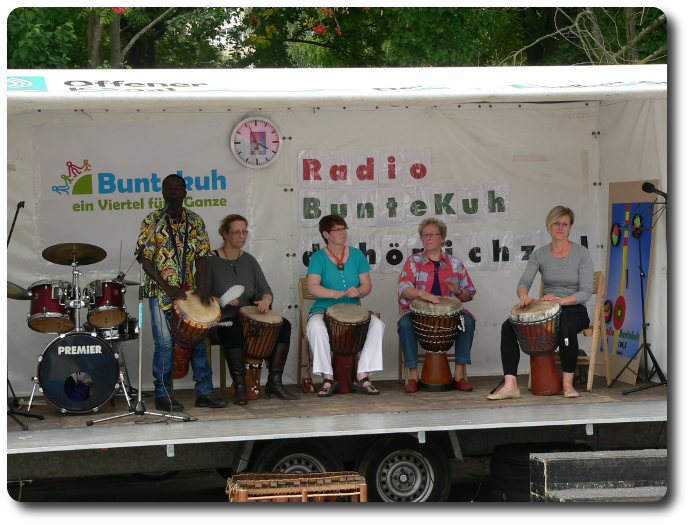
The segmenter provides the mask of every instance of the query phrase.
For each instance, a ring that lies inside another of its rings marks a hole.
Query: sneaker
[[[228,405],[228,401],[218,396],[215,392],[211,392],[200,396],[196,397],[195,407],[219,408],[224,407]]]
[[[160,411],[166,412],[178,412],[183,410],[184,406],[180,403],[173,397],[163,396],[165,397],[155,397],[155,408]]]

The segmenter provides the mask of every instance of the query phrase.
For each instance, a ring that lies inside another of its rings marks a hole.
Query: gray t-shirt
[[[588,250],[580,244],[572,243],[570,251],[565,257],[560,259],[553,256],[551,249],[551,243],[533,252],[530,256],[528,263],[518,284],[517,289],[524,287],[529,291],[537,272],[541,273],[544,290],[544,295],[551,294],[561,298],[574,295],[578,304],[585,304],[590,298],[593,292],[594,274],[592,258]]]
[[[222,321],[237,317],[240,307],[248,305],[254,305],[254,301],[260,300],[264,294],[273,295],[261,268],[259,264],[251,254],[245,252],[236,260],[229,261],[218,256],[213,253],[207,259],[207,285],[212,296],[221,297],[229,288],[235,285],[244,285],[244,292],[239,298],[239,304],[235,306],[227,306],[222,309]]]

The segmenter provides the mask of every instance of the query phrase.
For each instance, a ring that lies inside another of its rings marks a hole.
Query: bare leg
[[[574,373],[565,373],[564,371],[563,376],[563,388],[564,392],[576,392],[576,390],[573,385]]]
[[[454,380],[458,381],[462,378],[466,379],[467,381],[467,374],[466,365],[464,364],[460,364],[456,363],[455,367]]]
[[[500,390],[495,393],[500,394],[510,392],[518,389],[516,376],[512,375],[505,375],[504,377],[505,383]]]

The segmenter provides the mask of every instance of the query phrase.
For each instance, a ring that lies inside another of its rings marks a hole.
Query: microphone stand
[[[159,223],[170,207],[170,203],[166,203],[166,205],[162,210],[151,233],[146,240],[140,246],[135,255],[133,260],[125,271],[118,274],[116,281],[122,281],[134,262],[139,261],[140,266],[139,287],[139,361],[138,382],[137,403],[133,409],[129,401],[129,396],[125,393],[125,397],[129,407],[129,412],[127,413],[114,416],[94,421],[86,421],[87,426],[102,422],[129,416],[132,415],[142,416],[149,415],[188,422],[192,419],[188,416],[176,416],[172,414],[165,414],[154,412],[146,411],[145,405],[142,398],[142,372],[143,350],[143,303],[144,277],[143,264],[141,261],[142,254],[145,247],[157,231]]]
[[[38,415],[16,411],[14,409],[19,407],[19,403],[16,396],[8,376],[7,382],[8,387],[12,394],[12,401],[10,401],[8,397],[7,408],[7,415],[17,423],[24,431],[28,430],[28,426],[24,424],[16,418],[16,415],[20,415],[27,417],[35,418],[41,420],[46,418],[42,415]],[[24,207],[26,201],[20,201],[17,206],[12,224],[7,241],[7,246],[9,246],[10,241],[20,209]]]
[[[660,386],[667,386],[667,380],[653,354],[647,338],[647,326],[645,310],[644,281],[646,277],[643,269],[642,262],[641,233],[638,237],[638,244],[640,280],[640,286],[642,313],[642,330],[643,342],[635,353],[628,361],[611,383],[609,386],[610,389],[626,369],[633,371],[629,367],[630,363],[637,357],[640,352],[643,352],[645,373],[645,382],[649,382],[656,373],[661,381],[648,385],[623,391],[623,395]],[[623,230],[634,231],[652,231],[653,228],[622,228]],[[647,368],[647,358],[649,357],[653,364],[651,371]],[[665,202],[662,211],[667,207]]]

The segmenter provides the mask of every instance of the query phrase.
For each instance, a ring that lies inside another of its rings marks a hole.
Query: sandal
[[[351,384],[351,388],[358,391],[362,392],[368,395],[378,395],[379,391],[372,385],[370,380],[368,376],[361,379],[355,379],[355,382]],[[365,381],[370,383],[368,385],[364,385]]]
[[[321,388],[318,393],[318,397],[330,397],[334,392],[338,390],[340,384],[332,380],[324,377]],[[325,384],[327,383],[331,384],[328,386]]]

